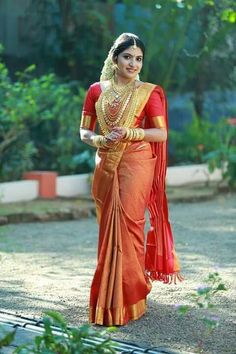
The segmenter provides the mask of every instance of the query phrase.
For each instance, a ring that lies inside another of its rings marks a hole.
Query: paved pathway
[[[234,312],[235,296],[236,290],[233,281],[236,272],[234,267],[236,234],[236,199],[234,195],[227,197],[219,197],[209,202],[171,204],[170,211],[177,247],[186,281],[176,286],[153,283],[153,289],[148,300],[148,310],[146,315],[138,321],[132,322],[128,326],[120,327],[114,336],[120,339],[136,342],[146,345],[165,345],[179,350],[192,351],[198,341],[203,335],[203,325],[195,318],[199,315],[194,311],[188,316],[184,318],[178,316],[174,304],[188,302],[188,297],[197,286],[201,284],[208,274],[217,268],[229,290],[218,296],[215,303],[219,305],[217,313],[221,320],[221,324],[214,334],[205,340],[205,353],[235,353],[235,326],[236,320]],[[42,316],[43,310],[52,309],[61,311],[66,317],[70,323],[79,325],[87,321],[89,289],[96,261],[97,227],[95,217],[79,221],[57,222],[11,225],[0,228],[0,264],[1,268],[0,289],[0,308],[16,313],[37,318]]]

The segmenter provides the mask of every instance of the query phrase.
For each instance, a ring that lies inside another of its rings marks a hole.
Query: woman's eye
[[[130,55],[124,55],[124,57],[123,55],[124,59],[129,60],[132,58]],[[139,62],[142,62],[142,57],[138,57],[135,59]]]

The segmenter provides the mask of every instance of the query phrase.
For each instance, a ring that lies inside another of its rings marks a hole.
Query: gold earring
[[[117,63],[113,63],[113,69],[114,71],[118,70],[118,66]]]

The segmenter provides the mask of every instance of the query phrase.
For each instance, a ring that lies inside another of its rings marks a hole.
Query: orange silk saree
[[[151,143],[143,141],[138,142],[120,143],[116,150],[98,148],[96,156],[96,167],[94,173],[92,192],[96,205],[99,226],[98,259],[97,266],[91,287],[90,300],[90,322],[102,325],[123,325],[142,316],[146,310],[146,298],[151,289],[151,280],[159,280],[167,282],[179,271],[179,265],[174,250],[173,240],[170,225],[168,219],[168,211],[165,193],[166,155],[166,143]],[[167,126],[166,102],[164,94],[160,87],[145,83],[139,89],[138,102],[133,127],[142,127]],[[81,126],[87,129],[93,129],[96,118],[95,104],[101,93],[99,85],[95,84],[90,88],[85,101]],[[145,218],[145,211],[149,209],[151,228],[148,233],[146,243],[144,234]]]

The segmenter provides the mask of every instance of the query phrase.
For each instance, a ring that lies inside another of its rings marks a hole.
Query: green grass
[[[187,199],[185,200],[204,197],[206,198],[216,194],[217,192],[216,187],[214,186],[208,187],[204,185],[191,185],[187,186],[173,187],[168,187],[167,189],[167,193],[168,197],[174,201],[176,199]]]
[[[85,201],[77,199],[63,200],[64,199],[46,200],[37,199],[32,201],[1,204],[0,207],[0,216],[5,216],[11,214],[15,214],[24,212],[25,213],[44,213],[68,209],[74,208],[85,205]]]

